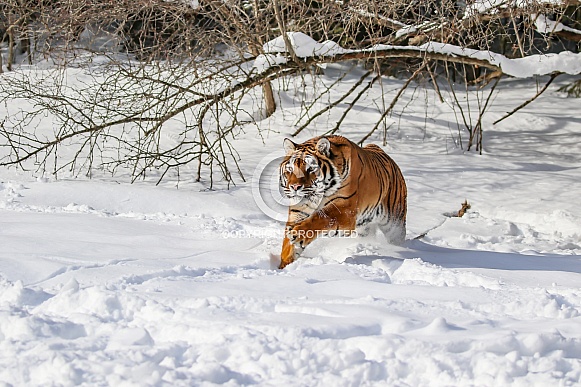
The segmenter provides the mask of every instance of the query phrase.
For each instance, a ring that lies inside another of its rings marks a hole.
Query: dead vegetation
[[[366,90],[380,83],[382,75],[403,78],[404,84],[392,100],[383,102],[375,125],[361,134],[360,143],[373,139],[386,141],[387,121],[400,99],[414,82],[439,91],[444,86],[452,92],[458,119],[458,147],[481,152],[484,133],[482,118],[503,72],[497,65],[485,59],[418,48],[421,43],[434,42],[499,53],[512,59],[540,53],[579,50],[580,8],[578,1],[518,3],[503,2],[487,8],[486,3],[424,0],[407,2],[323,1],[209,1],[190,2],[155,0],[104,2],[99,0],[59,1],[6,0],[0,7],[0,34],[3,42],[0,69],[9,71],[1,79],[0,101],[10,108],[11,114],[3,119],[0,129],[0,165],[13,165],[55,174],[63,170],[90,175],[97,169],[115,173],[121,166],[130,168],[133,179],[152,176],[159,181],[170,174],[178,180],[183,166],[197,164],[197,179],[206,179],[210,188],[216,176],[230,183],[244,178],[236,163],[239,157],[232,142],[243,126],[271,115],[277,108],[272,82],[290,76],[306,77],[324,63],[354,61],[367,69],[357,84],[322,108],[314,100],[304,101],[302,120],[296,123],[296,135],[318,116],[347,103],[339,121],[327,133],[340,132],[342,122]],[[298,57],[286,32],[301,31],[319,42],[329,40],[354,51],[340,54]],[[258,72],[253,61],[265,53],[263,44],[282,34],[286,48],[285,60]],[[39,79],[14,67],[18,59],[23,63],[51,62],[51,66]],[[65,69],[81,68],[89,79],[83,88],[70,87]],[[458,101],[468,95],[468,90],[477,90],[476,113],[469,111]],[[260,113],[243,111],[240,107],[244,98],[255,98]],[[53,117],[51,130],[35,130],[46,116]],[[182,130],[168,142],[166,128],[178,125]],[[34,109],[26,111],[19,108],[16,99],[26,100]],[[575,94],[578,82],[568,92]]]

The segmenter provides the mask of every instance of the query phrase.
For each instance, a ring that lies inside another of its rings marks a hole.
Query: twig
[[[468,132],[472,137],[472,127],[468,123],[464,110],[458,99],[455,89],[454,85],[451,80],[449,71],[448,64],[447,61],[445,65],[447,75],[446,78],[450,87],[450,91],[454,99],[455,105],[451,105],[455,115],[458,126],[458,136],[460,143],[461,149],[465,149],[463,147],[462,140],[460,123],[458,122],[458,118],[456,113],[456,109],[454,109],[454,106],[457,106],[460,111],[461,116],[465,127]]]
[[[430,76],[436,92],[439,98],[441,103],[444,103],[445,101],[441,93],[436,77],[432,70],[430,66],[429,67],[428,65],[427,70]]]
[[[396,95],[389,106],[384,112],[380,118],[370,132],[365,135],[357,144],[361,146],[375,131],[388,114],[391,112],[400,97],[407,88],[411,82],[426,66],[428,62],[424,62],[409,78]]]
[[[455,212],[445,213],[443,214],[445,217],[441,223],[435,226],[434,226],[413,238],[413,240],[418,240],[423,238],[427,236],[428,233],[444,225],[444,223],[449,219],[447,218],[462,217],[471,207],[470,203],[466,200],[461,204],[461,208],[459,211]]]
[[[551,75],[549,80],[541,90],[534,96],[520,105],[516,108],[501,118],[493,122],[493,126],[500,122],[509,117],[532,102],[542,94],[554,80],[557,76],[561,75],[563,73],[558,72],[551,74]]]
[[[355,83],[350,90],[347,91],[343,96],[327,106],[312,116],[292,134],[293,137],[297,135],[310,124],[313,120],[329,110],[336,106],[344,100],[350,95],[363,83],[364,79],[368,77],[373,71],[371,70],[362,75],[358,82]]]
[[[329,85],[325,85],[325,90],[320,92],[318,96],[311,102],[309,106],[304,106],[304,111],[301,115],[296,121],[297,122],[293,125],[297,125],[304,117],[309,115],[311,109],[316,103],[318,101],[323,98],[323,96],[327,94],[347,76],[354,67],[353,65],[349,71],[346,71]],[[299,132],[295,132],[294,136]]]
[[[462,202],[461,209],[458,211],[457,216],[458,217],[463,217],[463,216],[466,212],[468,210],[472,207],[471,206],[466,199],[463,204]]]
[[[372,87],[375,82],[381,78],[381,74],[378,74],[367,84],[349,104],[338,121],[337,122],[335,127],[331,130],[326,133],[326,135],[334,134],[339,128],[348,113],[350,112],[357,102],[363,95],[368,90]]]
[[[482,118],[487,108],[491,98],[502,76],[502,75],[497,78],[495,83],[492,87],[483,107],[479,111],[479,115],[478,120],[473,132],[478,134],[477,149],[481,155],[482,153],[482,143],[483,135],[482,122]]]

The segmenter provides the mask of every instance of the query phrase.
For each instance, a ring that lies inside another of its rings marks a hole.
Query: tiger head
[[[280,166],[280,184],[286,197],[292,199],[308,199],[312,200],[317,197],[328,196],[335,192],[338,188],[340,179],[337,169],[330,160],[332,145],[328,138],[320,137],[306,142],[302,144],[296,144],[288,138],[284,140],[284,148],[287,155]]]

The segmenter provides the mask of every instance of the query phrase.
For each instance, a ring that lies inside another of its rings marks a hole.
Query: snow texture
[[[196,166],[184,167],[179,190],[171,178],[158,186],[146,181],[132,184],[96,173],[93,180],[63,176],[59,180],[29,172],[0,169],[0,385],[28,386],[117,385],[162,386],[258,385],[277,386],[519,386],[581,385],[581,211],[578,204],[581,187],[581,145],[578,100],[563,98],[554,85],[531,105],[494,127],[492,123],[534,89],[532,81],[507,80],[500,83],[489,113],[484,116],[485,151],[482,156],[463,151],[457,146],[455,111],[428,89],[423,97],[403,95],[384,148],[397,162],[407,179],[409,192],[408,241],[402,246],[387,245],[380,234],[364,238],[320,239],[305,250],[305,256],[281,271],[274,268],[268,254],[279,252],[284,225],[261,212],[253,199],[252,183],[239,183],[233,190],[208,191],[194,180]],[[241,169],[250,177],[264,155],[276,151],[283,155],[282,141],[300,115],[302,101],[335,81],[343,69],[331,66],[304,87],[280,87],[280,108],[274,116],[260,122],[261,138],[249,127],[234,144],[242,156]],[[339,132],[353,139],[361,138],[377,120],[381,89],[374,88],[356,104],[357,114],[348,116]],[[325,133],[340,117],[340,110],[318,118],[296,141]],[[387,101],[401,88],[401,80],[383,79]],[[462,219],[443,215],[457,210],[466,198],[473,206]],[[341,81],[339,92],[350,89],[362,73],[356,70]],[[168,140],[180,126],[166,128]],[[309,44],[296,54],[311,55]],[[411,238],[430,230],[421,241]],[[381,145],[380,133],[371,139]],[[255,108],[247,100],[246,111]]]

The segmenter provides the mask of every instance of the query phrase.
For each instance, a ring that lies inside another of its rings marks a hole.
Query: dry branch
[[[292,134],[293,137],[297,135],[305,128],[316,118],[328,111],[332,109],[342,102],[355,91],[372,72],[373,71],[368,71],[363,74],[357,82],[345,93],[338,99],[313,115]]]
[[[381,75],[378,74],[370,81],[363,87],[353,100],[349,103],[347,107],[343,112],[340,118],[337,122],[334,128],[327,132],[326,134],[332,134],[336,133],[339,129],[340,125],[341,125],[345,118],[362,96],[372,87],[375,82],[380,79]]]
[[[393,99],[389,106],[382,114],[380,118],[376,123],[372,130],[367,133],[358,143],[360,146],[372,135],[387,116],[389,114],[390,114],[400,97],[407,88],[413,79],[422,71],[423,71],[427,64],[425,61],[408,79],[400,89],[396,95]]]
[[[555,73],[550,76],[550,77],[549,81],[545,84],[543,88],[536,93],[533,97],[523,103],[501,118],[493,122],[493,126],[500,122],[509,117],[529,104],[535,100],[542,94],[546,91],[549,86],[554,80],[557,76],[561,75],[563,73]]]

